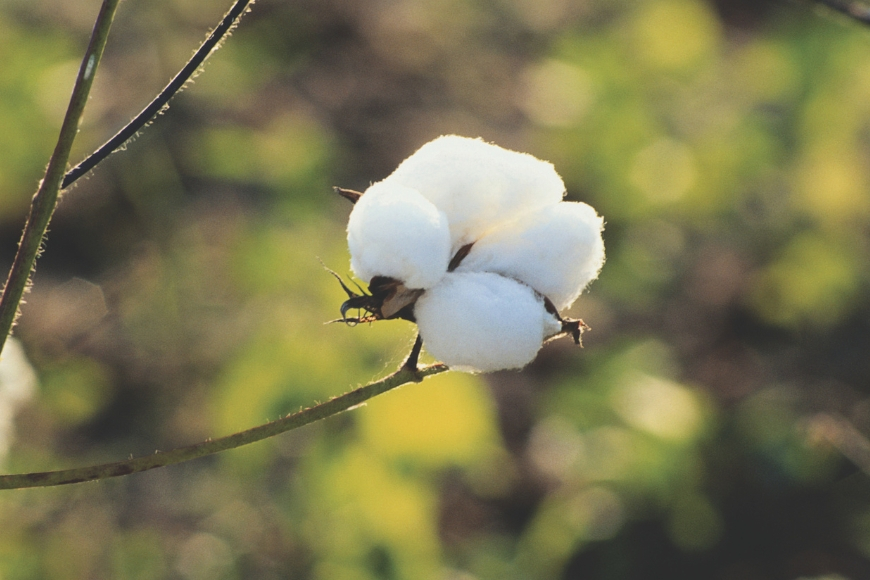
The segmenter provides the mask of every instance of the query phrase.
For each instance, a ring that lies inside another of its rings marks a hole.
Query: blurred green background
[[[449,373],[380,397],[363,408],[239,451],[130,477],[63,488],[0,492],[0,580],[53,579],[571,580],[860,580],[870,578],[870,484],[860,452],[848,461],[840,451],[866,448],[870,421],[870,29],[805,3],[738,0],[260,0],[204,71],[152,126],[68,193],[58,209],[16,334],[39,379],[26,398],[27,366],[0,376],[0,458],[5,472],[57,469],[151,453],[242,429],[326,399],[385,374],[401,362],[415,336],[412,325],[399,321],[351,328],[323,323],[336,317],[344,294],[318,260],[344,274],[349,268],[343,227],[351,207],[330,192],[333,184],[361,190],[384,177],[421,144],[443,133],[477,136],[554,162],[572,198],[593,204],[605,218],[608,259],[601,277],[570,311],[593,327],[580,351],[567,339],[548,345],[528,370],[479,376]],[[0,16],[0,267],[10,264],[29,201],[51,149],[99,1],[1,0]],[[132,117],[183,64],[229,4],[202,0],[122,2],[73,157],[78,161]]]

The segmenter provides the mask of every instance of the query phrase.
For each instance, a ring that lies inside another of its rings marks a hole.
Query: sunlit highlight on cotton
[[[443,136],[428,143],[403,162],[384,182],[400,184],[418,191],[446,215],[449,223],[453,250],[475,241],[498,224],[514,219],[523,213],[561,201],[565,192],[564,183],[552,165],[527,154],[507,150],[480,140],[454,136]]]
[[[604,262],[603,220],[588,204],[563,201],[565,187],[553,164],[476,139],[445,135],[421,147],[384,180],[371,186],[357,201],[347,226],[352,270],[366,283],[378,276],[394,279],[410,289],[425,290],[414,295],[413,314],[426,350],[453,369],[484,372],[520,368],[532,361],[546,339],[568,332],[558,312],[570,306],[599,272]],[[580,335],[575,324],[575,340]]]

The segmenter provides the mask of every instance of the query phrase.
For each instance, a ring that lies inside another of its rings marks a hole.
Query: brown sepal
[[[554,316],[561,324],[561,332],[547,339],[550,340],[566,335],[572,336],[575,344],[582,347],[582,333],[591,328],[581,319],[562,318],[555,306],[549,298],[543,297],[545,307],[546,311]]]
[[[364,322],[373,322],[378,320],[397,319],[403,319],[415,322],[413,314],[413,305],[424,291],[420,289],[409,289],[399,281],[385,276],[376,276],[369,282],[368,294],[363,288],[357,284],[358,293],[348,287],[337,273],[324,266],[338,281],[348,298],[340,307],[342,318],[328,322],[343,322],[351,326]],[[354,317],[348,317],[348,311],[357,310],[358,314]]]
[[[339,187],[335,186],[337,187],[333,187],[334,192],[347,199],[352,203],[355,204],[363,194],[363,193],[353,190]]]

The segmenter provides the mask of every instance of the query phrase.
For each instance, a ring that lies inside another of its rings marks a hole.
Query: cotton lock
[[[416,319],[427,350],[434,356],[456,370],[485,372],[525,366],[533,359],[547,337],[558,334],[562,328],[559,321],[545,309],[543,298],[528,286],[515,280],[489,272],[454,272],[446,275],[442,282],[422,295],[415,305]]]
[[[565,185],[550,163],[476,139],[445,135],[421,147],[385,179],[369,187],[356,202],[347,226],[352,271],[370,286],[371,296],[354,296],[342,309],[359,308],[370,314],[355,321],[400,317],[416,322],[426,350],[453,369],[478,372],[520,368],[532,361],[545,340],[568,332],[578,341],[583,322],[562,318],[558,312],[569,307],[598,274],[604,262],[603,219],[586,203],[563,201]]]
[[[476,241],[467,256],[458,267],[458,271],[482,271],[493,272],[525,282],[535,290],[550,299],[558,310],[563,310],[573,303],[588,283],[598,276],[604,257],[604,248],[601,236],[602,220],[590,206],[584,203],[562,202],[523,214],[516,219],[493,230]]]
[[[562,200],[565,190],[564,184],[552,165],[527,154],[507,150],[480,140],[454,136],[443,136],[426,144],[402,163],[384,182],[399,184],[418,191],[447,216],[451,235],[451,243],[454,253],[463,245],[473,242],[500,223],[511,220],[528,211],[554,204]]]
[[[416,190],[384,181],[369,188],[356,204],[351,214],[347,229],[352,269],[360,279],[370,282],[373,277],[382,276],[401,280],[408,288],[425,289],[436,284],[446,272],[450,258],[450,235],[446,216]]]

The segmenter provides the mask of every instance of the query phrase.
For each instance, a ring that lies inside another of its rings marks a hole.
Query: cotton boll
[[[519,282],[493,273],[473,272],[447,273],[439,284],[427,290],[416,303],[415,315],[425,348],[434,356],[455,370],[485,372],[523,367],[534,359],[545,338],[557,333],[561,327],[557,320],[545,309],[543,301],[531,288]]]
[[[452,248],[454,252],[463,245],[474,241],[498,224],[512,219],[525,212],[560,202],[564,194],[564,184],[552,165],[527,154],[507,150],[481,140],[455,136],[443,136],[426,144],[401,164],[385,181],[415,189],[446,214],[450,225]]]
[[[410,289],[424,289],[435,285],[445,273],[450,259],[450,237],[446,216],[418,192],[398,184],[381,182],[370,187],[355,205],[350,215],[347,229],[352,269],[359,278],[368,282],[375,276],[385,276],[402,281]]]
[[[456,271],[481,271],[492,272],[520,280],[551,300],[558,310],[568,307],[598,274],[604,262],[604,247],[601,233],[604,222],[588,204],[574,202],[563,202],[522,215],[512,222],[500,226],[477,241]]]

